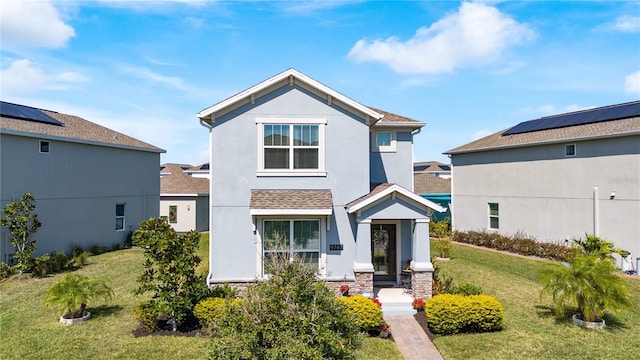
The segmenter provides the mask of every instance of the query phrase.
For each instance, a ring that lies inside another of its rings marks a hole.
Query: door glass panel
[[[388,230],[382,229],[381,227],[378,229],[373,229],[373,257],[374,275],[389,275],[390,267],[389,251],[390,239]]]

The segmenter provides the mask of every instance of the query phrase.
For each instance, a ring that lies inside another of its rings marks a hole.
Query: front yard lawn
[[[453,278],[455,284],[469,283],[482,287],[485,293],[496,297],[503,304],[505,312],[504,329],[500,332],[436,337],[434,342],[446,360],[455,359],[625,359],[640,354],[640,279],[625,279],[636,304],[636,309],[616,316],[606,315],[607,330],[601,331],[589,330],[577,327],[568,321],[557,322],[552,315],[550,298],[540,298],[540,292],[542,285],[537,276],[546,262],[527,259],[459,245],[454,245],[451,252],[451,260],[439,263],[443,273]]]

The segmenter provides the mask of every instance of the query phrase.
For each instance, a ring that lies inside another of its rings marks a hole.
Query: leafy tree
[[[65,318],[79,318],[84,315],[87,303],[92,300],[99,298],[108,299],[112,298],[113,292],[105,283],[103,279],[91,279],[87,277],[76,274],[68,274],[63,278],[55,283],[49,288],[45,294],[45,304],[50,307],[58,309]]]
[[[8,228],[11,233],[11,244],[16,250],[15,257],[20,274],[27,271],[32,254],[35,252],[36,248],[35,240],[31,240],[33,235],[41,225],[38,219],[37,214],[33,213],[35,209],[35,197],[29,193],[24,193],[19,201],[13,201],[8,203],[2,211],[4,216],[0,217],[0,224]]]
[[[551,265],[542,272],[541,279],[544,285],[541,294],[551,294],[554,307],[555,317],[560,318],[566,316],[568,310],[576,308],[583,320],[592,322],[601,319],[607,310],[616,312],[627,309],[631,309],[634,305],[628,289],[623,279],[616,275],[617,270],[612,260],[606,257],[602,258],[598,252],[592,255],[580,255],[568,260],[570,266],[556,265]]]
[[[146,257],[143,274],[138,277],[139,288],[135,292],[141,294],[148,292],[154,292],[150,304],[160,314],[164,313],[178,325],[188,316],[192,315],[194,305],[209,293],[203,276],[196,276],[195,271],[201,260],[195,253],[199,245],[200,236],[195,230],[182,235],[177,234],[165,219],[157,218],[152,218],[140,223],[140,227],[133,235],[133,243],[142,248]]]

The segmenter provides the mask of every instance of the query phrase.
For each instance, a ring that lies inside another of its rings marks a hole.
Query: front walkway
[[[415,311],[412,307],[413,296],[405,291],[401,288],[374,288],[374,295],[382,304],[383,315],[386,322],[390,325],[390,329],[394,340],[405,360],[442,360],[443,358],[435,346],[430,340],[420,325],[414,317]]]

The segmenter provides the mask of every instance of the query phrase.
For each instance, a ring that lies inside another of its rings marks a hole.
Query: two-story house
[[[210,215],[210,265],[208,279],[210,285],[226,282],[240,286],[267,276],[263,261],[277,253],[296,255],[317,267],[319,276],[333,287],[351,283],[354,292],[373,292],[374,283],[398,285],[403,264],[411,259],[412,279],[415,296],[428,296],[431,292],[432,266],[429,249],[429,220],[431,212],[445,209],[413,193],[413,136],[426,124],[365,106],[293,69],[289,69],[201,111],[197,116],[210,133],[211,208]],[[284,244],[274,246],[277,239],[284,239]]]

